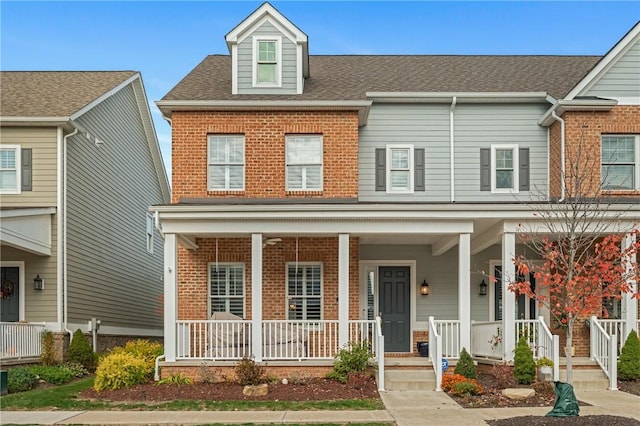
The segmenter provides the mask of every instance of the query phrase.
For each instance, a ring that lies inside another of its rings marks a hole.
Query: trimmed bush
[[[517,382],[521,384],[529,384],[533,382],[536,372],[536,367],[532,352],[529,346],[528,339],[522,336],[519,340],[515,350],[514,363],[514,376]]]
[[[618,378],[622,380],[636,380],[640,379],[640,341],[635,330],[631,330],[621,350],[617,367],[618,371]]]
[[[9,393],[21,392],[33,389],[38,382],[38,377],[29,367],[16,367],[8,370],[8,379],[7,388]]]
[[[462,348],[459,359],[454,370],[454,374],[459,374],[467,378],[472,379],[477,379],[477,373],[476,368],[472,359],[470,355],[465,348]]]
[[[68,362],[61,365],[62,368],[66,369],[72,373],[74,377],[79,378],[89,374],[89,371],[81,364],[73,362]]]
[[[42,380],[50,384],[54,384],[58,385],[66,383],[70,381],[74,378],[73,372],[68,369],[61,366],[31,366],[31,371],[35,374]]]
[[[127,353],[132,355],[135,357],[144,361],[146,374],[151,377],[155,369],[155,359],[159,356],[163,354],[163,348],[162,344],[143,339],[134,340],[128,341],[124,347],[116,347],[111,353]]]
[[[349,374],[353,373],[366,371],[370,365],[370,360],[373,356],[368,343],[349,342],[345,347],[341,348],[335,356],[336,360],[334,363],[333,371],[326,376],[329,378],[334,379],[347,384]]]
[[[455,373],[451,374],[445,374],[442,378],[442,390],[458,396],[475,395],[483,394],[483,389],[475,379],[470,379],[460,374]]]
[[[96,376],[93,388],[97,391],[118,389],[123,387],[127,387],[146,382],[147,381],[146,366],[144,360],[127,353],[122,352],[118,353],[111,353],[102,359],[96,371]]]
[[[44,331],[41,336],[41,347],[40,364],[47,366],[55,365],[56,363],[54,348],[54,342],[53,333],[50,331]]]
[[[239,384],[244,386],[251,385],[257,385],[265,382],[265,372],[264,368],[259,365],[252,360],[247,358],[243,358],[235,367],[235,373]]]
[[[67,351],[67,356],[66,358],[68,362],[73,362],[81,364],[90,372],[96,371],[97,357],[93,351],[89,343],[80,329],[77,329]]]

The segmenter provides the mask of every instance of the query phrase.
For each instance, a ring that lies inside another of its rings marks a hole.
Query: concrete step
[[[609,380],[602,370],[598,369],[577,369],[573,368],[573,387],[577,390],[607,390],[609,386]],[[567,374],[565,369],[560,369],[560,381],[566,382],[567,378]]]
[[[388,390],[433,390],[436,386],[435,374],[433,369],[422,368],[424,369],[415,369],[411,370],[407,369],[399,369],[385,370],[385,388]]]

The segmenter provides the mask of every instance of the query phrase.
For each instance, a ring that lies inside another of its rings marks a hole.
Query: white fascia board
[[[569,232],[566,220],[560,219],[552,221],[531,220],[529,221],[514,221],[508,220],[503,223],[503,232],[508,233],[543,234],[552,234],[556,233],[565,234]],[[595,220],[591,223],[586,223],[575,232],[588,234],[593,233],[601,234],[606,233],[627,233],[637,228],[637,223],[631,218],[627,218],[630,220],[622,220],[618,217],[612,216],[608,222],[604,219]]]
[[[131,83],[135,80],[140,78],[140,74],[136,72],[133,75],[116,86],[103,94],[74,113],[68,118],[71,120],[75,120],[97,105],[101,103],[105,100],[113,95]]]
[[[639,22],[610,50],[605,55],[596,65],[564,98],[568,100],[571,100],[587,91],[616,63],[618,59],[626,53],[634,44],[640,40],[640,22]]]
[[[396,102],[435,103],[451,103],[454,96],[458,103],[532,103],[548,102],[548,94],[545,92],[366,92],[366,97],[377,102],[393,103]]]
[[[16,116],[0,116],[0,125],[7,126],[57,126],[66,124],[70,119],[70,117],[60,116],[42,117],[22,116],[24,117]]]
[[[568,100],[560,99],[553,106],[546,111],[538,122],[538,125],[547,127],[555,121],[551,114],[555,111],[557,115],[561,115],[565,112],[570,111],[609,111],[618,104],[618,101],[614,99],[582,99]]]

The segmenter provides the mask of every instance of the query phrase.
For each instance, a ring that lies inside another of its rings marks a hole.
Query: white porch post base
[[[465,349],[471,354],[471,305],[470,282],[470,234],[459,234],[459,241],[458,278],[458,318],[460,322],[460,347]]]
[[[342,347],[348,343],[349,337],[349,251],[349,234],[339,234],[338,244],[339,248],[338,274],[338,298],[339,328],[338,333],[339,347]]]
[[[623,295],[622,304],[622,313],[624,321],[623,336],[618,336],[623,345],[631,330],[638,332],[638,301],[631,296],[638,290],[638,283],[633,280],[628,280],[627,282],[632,289],[632,291]],[[627,234],[622,241],[622,251],[626,250],[635,243],[635,235]],[[627,263],[626,268],[629,275],[635,265],[635,258],[625,259]]]
[[[514,352],[516,344],[515,327],[515,293],[508,290],[508,285],[515,276],[515,266],[513,262],[515,251],[515,234],[504,232],[502,238],[502,277],[501,281],[502,287],[502,297],[503,301],[502,312],[503,351],[503,360],[508,361],[512,361],[514,357]]]
[[[164,346],[165,360],[168,362],[176,362],[176,349],[177,343],[176,339],[177,301],[177,239],[175,234],[165,234],[164,237]]]
[[[252,234],[252,250],[251,254],[252,264],[252,303],[251,301],[252,311],[252,354],[255,362],[261,362],[263,357],[262,330],[262,278],[263,274],[262,268],[263,264],[262,259],[263,252],[262,241],[262,234]]]

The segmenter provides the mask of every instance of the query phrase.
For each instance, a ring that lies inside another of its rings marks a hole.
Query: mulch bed
[[[523,416],[497,420],[488,420],[487,423],[492,426],[640,426],[640,422],[637,420],[619,416],[601,415],[592,415],[588,416],[568,417],[557,417]]]

